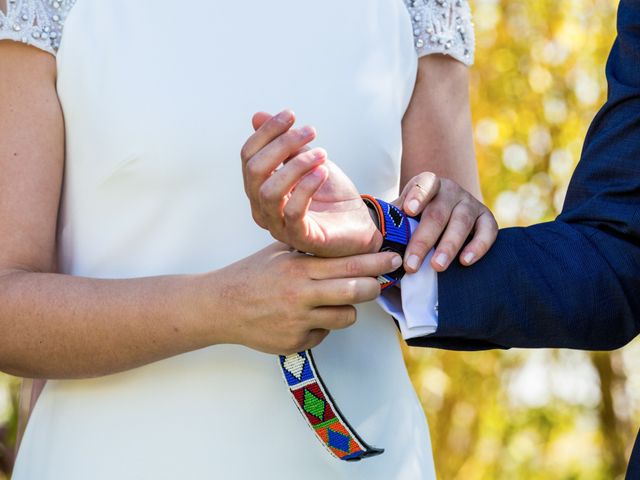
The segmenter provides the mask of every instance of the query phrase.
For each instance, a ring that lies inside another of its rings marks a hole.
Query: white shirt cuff
[[[413,274],[406,274],[402,279],[398,289],[396,286],[386,289],[377,301],[381,308],[397,320],[402,336],[406,340],[431,334],[436,331],[438,324],[438,313],[437,309],[438,295],[437,274],[430,265],[430,260],[433,254],[433,249],[425,259],[419,271]],[[413,232],[419,223],[410,218],[411,231]]]

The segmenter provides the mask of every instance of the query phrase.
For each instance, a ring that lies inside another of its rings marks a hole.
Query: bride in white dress
[[[0,58],[0,332],[0,369],[22,377],[49,378],[29,420],[16,463],[13,480],[160,479],[435,479],[428,427],[403,363],[394,323],[374,302],[360,304],[355,325],[348,305],[375,299],[377,284],[370,277],[392,269],[390,253],[363,257],[360,271],[346,270],[345,261],[312,259],[271,244],[268,234],[255,228],[243,190],[238,150],[252,131],[248,121],[256,110],[276,111],[291,105],[302,122],[313,122],[323,145],[363,192],[392,200],[402,182],[422,170],[436,170],[473,187],[475,180],[465,79],[437,77],[473,60],[473,36],[468,5],[462,0],[371,0],[180,2],[137,0],[0,0],[0,41]],[[347,418],[368,442],[386,449],[383,455],[355,463],[337,461],[322,448],[292,404],[273,353],[314,347],[332,331],[313,351],[324,378]],[[418,58],[431,53],[449,54],[429,72]],[[420,156],[406,142],[416,136],[433,141]],[[414,93],[428,78],[439,91],[432,97]]]

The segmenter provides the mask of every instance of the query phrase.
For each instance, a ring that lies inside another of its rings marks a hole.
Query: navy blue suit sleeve
[[[640,0],[622,0],[618,11],[618,35],[607,64],[608,100],[594,120],[588,132],[582,156],[571,181],[562,213],[555,221],[530,227],[501,230],[495,245],[485,259],[469,269],[454,265],[438,277],[439,299],[439,327],[434,335],[411,340],[409,345],[471,350],[475,349],[521,347],[561,347],[597,350],[614,349],[623,346],[639,333],[640,323]]]

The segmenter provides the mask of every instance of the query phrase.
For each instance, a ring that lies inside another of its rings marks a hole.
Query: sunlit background
[[[429,419],[438,473],[441,480],[518,479],[621,479],[637,428],[640,424],[640,342],[610,354],[546,350],[473,353],[455,353],[432,350],[413,350],[407,353],[411,374]],[[473,5],[478,47],[471,88],[478,160],[484,195],[502,227],[525,225],[553,219],[561,209],[569,179],[578,160],[588,125],[606,96],[605,60],[615,36],[615,0],[474,0]]]
[[[418,349],[407,351],[408,366],[429,419],[437,469],[440,480],[521,479],[621,479],[640,418],[640,368],[634,372],[633,365],[640,365],[640,343],[612,353],[590,353],[570,351],[522,351],[463,353]],[[615,10],[618,3],[612,0],[474,0],[473,5],[477,39],[477,54],[471,84],[477,153],[485,198],[503,227],[530,224],[553,219],[560,210],[570,176],[578,160],[586,129],[607,94],[603,68],[615,33]],[[0,480],[11,462],[16,426],[17,380],[0,374]]]

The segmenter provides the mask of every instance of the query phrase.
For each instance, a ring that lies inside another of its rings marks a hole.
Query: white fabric
[[[415,46],[419,56],[437,53],[449,55],[468,65],[473,63],[475,44],[474,32],[468,0],[403,0],[407,6],[413,26]],[[77,0],[7,0],[7,13],[5,15],[0,9],[0,39],[9,39],[33,45],[53,54],[58,51],[65,18]],[[116,29],[109,33],[116,34]]]
[[[396,319],[403,338],[406,340],[432,334],[437,330],[438,322],[437,304],[438,300],[437,279],[437,274],[430,265],[430,261],[433,254],[433,249],[428,255],[418,271],[413,274],[407,274],[401,279],[399,287],[388,288],[377,300],[382,309]],[[417,221],[409,219],[412,233],[417,226]]]
[[[403,2],[386,0],[325,0],[313,3],[290,0],[230,2],[197,1],[182,9],[170,0],[80,0],[68,16],[58,54],[58,91],[65,117],[67,158],[59,228],[59,265],[64,273],[100,278],[122,278],[164,274],[201,272],[222,267],[271,243],[267,234],[253,225],[240,174],[239,148],[251,132],[249,120],[254,111],[294,107],[301,123],[316,125],[321,144],[363,191],[387,199],[398,192],[401,151],[401,121],[413,91],[417,66],[413,29]],[[383,455],[354,464],[337,461],[325,451],[293,406],[275,357],[238,346],[214,346],[115,375],[85,380],[48,382],[34,410],[18,456],[13,480],[264,479],[427,480],[435,477],[425,416],[407,375],[393,322],[374,302],[360,307],[356,326],[333,333],[314,351],[321,373],[346,417],[370,444],[387,449]]]

